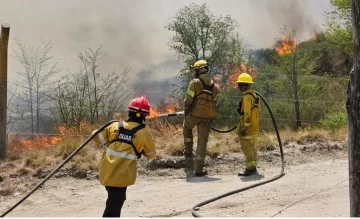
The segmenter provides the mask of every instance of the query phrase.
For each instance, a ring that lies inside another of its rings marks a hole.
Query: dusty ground
[[[278,214],[274,217],[349,217],[348,175],[347,152],[346,147],[342,144],[323,145],[314,143],[306,146],[300,146],[293,144],[288,144],[285,148],[285,176],[271,183],[227,197],[200,208],[199,214],[208,217],[269,217]],[[212,163],[209,168],[209,176],[198,178],[186,178],[182,169],[158,169],[154,171],[139,168],[140,175],[135,185],[128,188],[127,199],[123,209],[122,216],[127,217],[191,217],[191,207],[198,203],[230,191],[268,179],[280,173],[280,160],[277,152],[265,152],[260,155],[260,176],[243,179],[236,176],[243,158],[239,154],[232,162],[221,159]],[[96,179],[91,180],[77,179],[71,177],[51,178],[45,185],[10,213],[7,217],[101,217],[106,199],[106,192]],[[0,196],[0,213],[2,213],[23,197],[25,191],[7,195]],[[41,180],[30,176],[18,184],[28,190],[33,187],[33,183]],[[0,186],[4,185],[8,177],[6,176]],[[333,187],[325,191],[321,191],[332,186]]]

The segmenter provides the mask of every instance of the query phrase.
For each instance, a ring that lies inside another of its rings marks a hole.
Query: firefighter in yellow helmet
[[[188,168],[193,169],[193,136],[192,129],[197,125],[198,133],[198,139],[196,152],[194,169],[195,169],[194,175],[199,177],[207,175],[207,171],[203,170],[206,153],[206,148],[211,127],[212,121],[217,118],[216,109],[216,98],[220,90],[218,85],[213,81],[209,77],[206,73],[208,72],[208,63],[204,60],[199,60],[189,67],[194,74],[195,78],[191,80],[187,90],[186,97],[184,101],[185,117],[183,130],[184,140],[184,149],[185,161]]]
[[[256,94],[251,88],[251,84],[253,84],[253,80],[251,76],[246,73],[241,73],[236,82],[241,93],[243,97],[239,104],[237,111],[240,115],[240,120],[236,130],[237,135],[239,136],[241,148],[246,158],[245,165],[246,167],[244,172],[238,173],[238,176],[249,176],[257,173],[257,168],[256,170],[258,160],[256,142],[259,129],[260,102],[259,98]]]
[[[128,120],[116,122],[107,127],[94,138],[95,142],[106,147],[102,155],[99,165],[99,180],[101,184],[105,186],[108,196],[106,203],[106,207],[103,214],[103,217],[120,217],[122,206],[126,199],[126,192],[127,186],[133,185],[135,183],[137,174],[137,160],[143,155],[149,159],[153,159],[156,155],[154,143],[149,131],[144,124],[145,118],[150,112],[150,105],[145,97],[132,99],[128,107]]]

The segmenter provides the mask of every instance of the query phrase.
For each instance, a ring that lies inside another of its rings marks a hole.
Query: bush
[[[330,114],[325,117],[325,119],[321,120],[321,124],[324,128],[329,130],[334,131],[343,127],[347,125],[347,115],[343,112],[338,112],[336,113]]]

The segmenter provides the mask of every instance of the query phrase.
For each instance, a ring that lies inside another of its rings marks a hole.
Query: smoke
[[[154,103],[158,102],[160,100],[164,100],[168,99],[174,88],[174,84],[178,83],[179,79],[175,76],[180,70],[182,66],[181,61],[172,57],[168,57],[168,59],[159,65],[155,65],[151,66],[147,69],[141,70],[137,75],[138,77],[136,81],[137,83],[133,86],[138,86],[139,92],[141,94],[145,94],[150,101]]]
[[[174,76],[179,72],[172,69],[179,69],[179,62],[175,53],[169,50],[168,43],[173,33],[167,31],[164,27],[180,8],[191,3],[201,4],[206,3],[215,15],[222,15],[229,14],[241,25],[237,30],[245,43],[254,48],[268,47],[272,46],[276,38],[280,38],[279,30],[285,23],[291,29],[296,29],[298,34],[303,38],[310,37],[314,30],[322,25],[325,19],[323,12],[328,10],[330,6],[329,0],[205,0],[184,0],[180,1],[158,0],[116,0],[99,0],[65,0],[61,1],[51,0],[19,0],[15,1],[7,0],[0,0],[0,8],[1,22],[11,23],[9,49],[11,55],[16,48],[13,37],[17,36],[27,45],[39,45],[41,39],[52,40],[54,45],[52,54],[65,74],[67,69],[76,72],[79,68],[78,53],[88,46],[95,49],[102,45],[108,56],[100,62],[101,75],[115,70],[120,73],[124,68],[131,68],[130,78],[134,83],[140,81],[142,77],[147,77],[153,80],[159,80],[159,87],[153,87],[154,90],[161,89],[161,80],[166,77]],[[12,55],[9,59],[9,80],[15,81],[17,77],[16,71],[20,68],[18,63]],[[151,82],[151,86],[158,86],[158,84]]]
[[[316,25],[316,21],[312,16],[307,14],[307,9],[306,7],[308,3],[307,1],[293,0],[282,1],[280,0],[272,0],[271,3],[268,1],[266,1],[266,5],[267,12],[269,16],[269,21],[278,26],[280,24],[286,25],[289,30],[295,30],[297,34],[297,37],[302,38],[306,37],[310,34],[318,31],[320,27]]]
[[[331,11],[332,7],[329,0],[226,0],[226,2],[213,0],[214,1],[206,1],[212,11],[219,15],[229,14],[238,22],[239,27],[236,29],[247,45],[252,48],[261,48],[272,47],[276,39],[282,38],[281,37],[280,29],[286,25],[289,30],[296,30],[298,40],[302,40],[309,39],[315,31],[323,30],[326,19],[324,12]]]

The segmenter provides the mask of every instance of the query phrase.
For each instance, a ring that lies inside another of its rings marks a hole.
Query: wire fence
[[[280,105],[288,103],[290,106],[286,108],[289,112],[277,109],[275,113],[276,120],[280,123],[293,123],[297,122],[304,123],[319,124],[325,115],[319,116],[321,113],[316,112],[320,106],[336,106],[336,108],[340,108],[345,105],[345,100],[336,99],[336,101],[329,99],[310,97],[309,98],[305,96],[299,99],[287,98],[292,96],[277,93],[275,94],[269,94],[266,98],[269,103],[270,107],[275,106],[275,108],[284,107]],[[231,100],[225,104],[221,104],[221,108],[219,118],[216,122],[218,122],[223,118],[222,124],[230,123],[231,124],[235,123],[238,119],[238,114],[234,112],[237,107],[238,103],[242,96],[237,93],[231,96],[232,100]],[[79,110],[86,112],[95,110],[99,112],[101,115],[106,116],[110,115],[109,112],[117,113],[118,112],[125,114],[127,103],[117,107],[109,107],[104,104],[100,106],[94,107],[85,104],[84,106],[76,106],[76,104],[68,104],[70,105],[65,107],[74,111]],[[302,108],[306,107],[306,110],[311,111],[310,115],[305,113],[301,113],[300,119],[293,117],[288,113],[292,110],[290,104],[300,103]],[[49,104],[45,109],[52,114],[56,113],[57,104],[50,92],[37,92],[41,95],[49,100]],[[348,81],[350,77],[336,77],[326,76],[326,77],[314,75],[299,75],[296,77],[301,78],[331,80]],[[160,95],[164,96],[164,90],[160,89],[143,89],[139,88],[135,95],[138,95],[142,93],[147,94],[152,94],[159,97]],[[153,108],[152,108],[155,113],[167,113],[160,110],[165,107],[161,107],[162,103],[160,102],[157,104],[152,104]],[[34,90],[21,83],[8,80],[8,82],[23,89]],[[283,74],[267,73],[258,72],[257,76],[283,76]],[[28,110],[28,103],[24,102],[17,102],[16,105],[21,108]],[[272,118],[262,115],[260,119],[262,121],[270,123]],[[54,59],[54,60],[63,61],[79,62],[79,60]],[[171,121],[180,123],[181,119],[168,118]],[[181,111],[184,107],[176,105],[175,109]],[[155,65],[137,65],[142,67],[151,66],[157,66]],[[25,114],[24,121],[30,117]],[[287,77],[293,77],[293,75],[284,75]],[[130,66],[136,66],[136,64],[130,64]],[[180,71],[182,68],[174,68]],[[17,56],[11,55],[12,59]],[[146,81],[152,81],[147,79],[146,79]],[[218,99],[222,98],[220,95]],[[68,99],[69,103],[72,101]],[[156,67],[162,66],[161,64]],[[224,97],[225,99],[230,97]],[[156,81],[162,81],[160,80],[155,80]],[[170,98],[170,90],[169,93]]]

